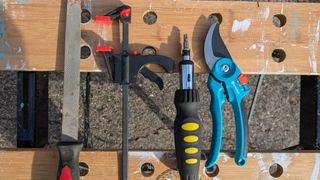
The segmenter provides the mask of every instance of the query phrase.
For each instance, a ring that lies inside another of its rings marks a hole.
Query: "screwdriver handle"
[[[175,97],[174,102],[176,107],[177,113],[176,118],[174,124],[174,133],[176,154],[179,173],[182,180],[198,180],[199,166],[200,164],[201,152],[200,148],[201,144],[201,131],[200,120],[198,116],[198,110],[199,94],[197,89],[180,89],[175,92]]]

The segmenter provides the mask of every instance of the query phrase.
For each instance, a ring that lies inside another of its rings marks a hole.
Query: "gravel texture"
[[[249,149],[254,150],[277,150],[298,144],[299,136],[300,77],[296,76],[265,76],[253,116],[249,125]],[[173,102],[174,93],[178,86],[178,74],[160,74],[165,83],[165,87],[161,92],[157,86],[141,76],[136,84],[129,88],[129,145],[130,149],[173,149],[173,123],[175,116],[175,108]],[[121,87],[109,82],[104,73],[90,73],[90,82],[86,85],[87,74],[83,73],[81,77],[80,121],[80,137],[85,139],[87,148],[100,149],[121,149]],[[0,126],[1,133],[0,142],[1,147],[14,147],[16,139],[16,73],[10,72],[0,72],[1,81],[0,88],[0,118],[2,122]],[[61,129],[63,82],[63,73],[49,73],[49,146],[54,146],[58,140]],[[197,84],[201,97],[201,101],[199,105],[199,114],[203,123],[203,149],[209,149],[211,137],[211,115],[209,111],[210,96],[206,86],[207,74],[196,75]],[[226,104],[224,108],[223,150],[233,150],[235,143],[235,129],[233,115],[230,105]],[[250,95],[246,100],[247,110],[250,105],[258,76],[249,76],[249,85],[252,90]],[[87,130],[84,131],[84,119],[88,120]],[[86,95],[89,91],[90,86],[90,94],[86,100]]]
[[[13,72],[1,72],[0,75],[0,121],[1,119],[0,128],[0,147],[15,147],[16,145],[16,104],[17,100],[16,97],[16,88],[17,74]]]
[[[249,128],[250,135],[249,144],[250,149],[254,150],[259,149],[281,149],[298,144],[299,137],[299,120],[300,78],[297,76],[265,76],[261,90]],[[178,74],[160,74],[165,83],[165,87],[161,92],[154,83],[139,77],[138,82],[134,85],[130,87],[129,107],[130,111],[129,118],[129,144],[131,149],[174,149],[173,136],[173,123],[175,116],[175,108],[173,102],[174,93],[178,86]],[[86,88],[86,74],[82,74],[81,88],[80,119],[80,136],[86,140],[88,148],[101,149],[115,149],[121,148],[121,86],[112,84],[108,81],[103,74],[95,73],[91,73],[90,87],[89,102],[88,104],[85,98]],[[0,143],[1,147],[16,147],[16,73],[10,72],[0,72],[0,117],[1,121],[0,128],[1,132],[0,137]],[[63,79],[63,73],[50,73],[49,78],[49,146],[54,146],[58,140],[61,130]],[[210,145],[211,131],[211,115],[209,111],[210,96],[206,86],[207,74],[196,75],[197,83],[201,97],[201,102],[199,105],[199,114],[203,123],[203,148],[208,149]],[[224,120],[223,149],[230,150],[234,148],[235,140],[235,131],[233,115],[230,105],[224,105]],[[247,99],[247,110],[251,102],[257,78],[257,76],[249,76],[249,83],[252,90],[250,95]],[[84,118],[89,121],[89,125],[86,131],[84,131]],[[89,113],[87,110],[89,104]]]
[[[249,145],[250,149],[282,149],[297,144],[299,137],[299,110],[300,78],[296,76],[265,76],[259,97],[250,124],[249,130],[250,134]],[[168,74],[160,74],[165,83],[165,88],[161,91],[151,82],[140,77],[137,83],[130,88],[129,95],[129,147],[132,149],[170,149],[174,148],[173,139],[173,123],[175,116],[175,108],[173,104],[174,91],[178,88],[178,74],[166,75]],[[87,147],[96,149],[121,148],[121,86],[110,83],[103,74],[91,73],[89,104],[90,108],[89,117],[89,121],[88,142]],[[50,74],[50,81],[50,119],[50,140],[51,144],[57,141],[59,127],[61,122],[62,74]],[[201,97],[201,102],[199,105],[199,114],[203,123],[203,149],[209,148],[211,137],[211,115],[209,111],[210,96],[206,86],[207,78],[206,74],[196,75],[197,83]],[[223,149],[229,150],[234,148],[235,142],[235,129],[232,109],[229,104],[224,106],[224,122]],[[247,110],[249,108],[257,79],[257,76],[250,76],[249,83],[252,90],[250,96],[246,99]],[[83,95],[85,90],[85,76],[83,73],[82,78],[82,90],[81,94]],[[80,108],[81,116],[80,122],[83,126],[83,103]]]

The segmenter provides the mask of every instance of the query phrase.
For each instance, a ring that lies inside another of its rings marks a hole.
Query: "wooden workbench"
[[[115,52],[119,52],[121,28],[118,23],[114,23],[110,26],[96,23],[94,19],[95,15],[102,15],[123,3],[130,5],[133,9],[133,17],[130,29],[130,49],[142,51],[147,45],[155,48],[158,54],[169,56],[178,62],[180,55],[182,37],[184,33],[188,33],[191,40],[192,59],[196,62],[196,72],[207,72],[203,57],[203,45],[205,36],[210,24],[207,17],[213,13],[220,13],[223,19],[221,26],[221,34],[235,61],[245,73],[254,74],[319,74],[320,65],[319,61],[320,3],[290,3],[254,2],[240,2],[230,1],[226,2],[178,0],[164,0],[160,1],[148,0],[107,0],[83,0],[83,8],[91,12],[93,18],[89,22],[82,24],[82,45],[88,45],[93,51],[89,58],[81,60],[81,71],[104,71],[101,55],[94,52],[95,45],[111,45],[115,46]],[[65,16],[66,9],[63,0],[2,0],[0,18],[0,68],[2,70],[27,71],[61,71],[63,67]],[[280,63],[273,61],[272,52],[276,49],[281,49],[287,54],[284,61]],[[149,10],[157,14],[157,20],[155,24],[149,25],[144,23],[143,17]],[[286,16],[286,24],[280,28],[273,25],[273,17],[276,13]],[[160,69],[154,68],[154,70],[161,71]]]
[[[279,177],[279,179],[308,179],[315,180],[319,179],[320,165],[320,155],[311,150],[310,152],[288,153],[249,153],[247,166],[241,167],[236,166],[229,153],[222,153],[218,162],[219,172],[216,177],[209,177],[205,172],[203,166],[205,161],[201,161],[200,173],[201,179],[245,179],[249,180],[264,179],[271,179],[274,177]],[[34,149],[30,150],[22,150],[18,151],[0,150],[0,179],[8,179],[12,180],[17,179],[22,180],[27,179],[38,180],[54,180],[56,176],[58,159],[58,152],[52,149],[42,150],[44,149]],[[178,173],[175,169],[175,157],[173,151],[129,151],[129,179],[135,179],[139,180],[148,179],[155,179],[159,180],[164,179],[179,179]],[[89,168],[87,175],[82,177],[83,180],[92,179],[103,180],[112,180],[119,179],[119,165],[121,154],[116,151],[83,151],[80,156],[80,162],[85,162]],[[145,163],[151,163],[154,167],[154,171],[152,175],[148,177],[144,176],[141,171],[141,166]],[[282,168],[277,168],[271,171],[273,176],[270,175],[270,166],[277,164]]]
[[[187,32],[191,41],[192,58],[196,64],[196,72],[205,74],[208,70],[204,64],[203,53],[203,44],[206,33],[210,25],[207,17],[213,13],[220,13],[223,19],[221,26],[221,34],[234,59],[244,73],[251,74],[282,74],[319,75],[319,70],[320,4],[308,3],[237,2],[233,1],[223,2],[187,0],[107,0],[83,0],[83,9],[90,11],[93,18],[88,22],[81,25],[82,35],[81,45],[91,47],[92,52],[89,58],[81,59],[81,70],[93,72],[105,71],[102,61],[101,55],[94,52],[95,46],[100,45],[111,45],[115,47],[115,53],[119,52],[121,39],[121,28],[118,23],[114,23],[110,26],[96,23],[94,19],[95,15],[102,15],[123,3],[133,7],[133,18],[130,27],[130,49],[142,51],[146,47],[151,46],[155,48],[158,54],[169,56],[177,62],[180,58],[182,35]],[[64,55],[65,5],[66,0],[0,0],[0,70],[11,71],[62,71]],[[220,171],[216,177],[209,177],[203,170],[204,161],[201,162],[201,179],[272,179],[269,170],[271,166],[277,163],[282,169],[282,173],[275,173],[282,179],[319,179],[320,165],[320,156],[318,151],[304,152],[271,152],[248,153],[248,164],[242,168],[236,166],[228,153],[222,153],[218,164]],[[58,155],[56,150],[50,149],[40,149],[20,150],[0,150],[0,179],[54,179],[57,171]],[[129,155],[129,179],[178,179],[173,152],[155,151],[131,151]],[[119,179],[119,170],[120,154],[116,151],[85,151],[81,153],[80,161],[85,162],[89,165],[89,173],[81,179]],[[143,163],[153,163],[155,170],[151,177],[143,176],[140,169]],[[273,16],[278,14],[285,15],[287,24],[280,28],[273,25]],[[275,62],[272,57],[272,52],[276,49],[282,50],[287,54],[283,62]],[[155,24],[149,25],[144,23],[143,18],[148,11],[157,14],[157,20]],[[153,65],[152,69],[158,72],[163,71]]]

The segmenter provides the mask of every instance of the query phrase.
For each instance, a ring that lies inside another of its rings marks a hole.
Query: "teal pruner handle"
[[[245,116],[244,109],[243,111],[242,105],[243,97],[242,99],[238,98],[235,98],[234,101],[229,102],[232,104],[235,118],[236,130],[236,150],[235,159],[234,157],[235,163],[239,166],[243,166],[246,164],[247,158],[247,154],[248,140],[247,142],[248,136],[248,125],[247,118],[243,116]]]
[[[226,89],[228,96],[228,98],[233,108],[235,120],[236,130],[236,150],[235,159],[234,157],[235,163],[239,166],[243,166],[245,165],[247,160],[248,138],[248,122],[246,116],[245,109],[243,103],[245,97],[250,91],[247,85],[245,84],[241,84],[238,79],[240,75],[235,77],[234,79],[230,79],[230,83],[226,84]],[[239,73],[240,74],[240,70]]]
[[[234,157],[235,163],[239,166],[244,166],[247,160],[248,138],[248,124],[245,111],[244,110],[243,101],[245,97],[249,94],[250,90],[247,84],[247,81],[245,75],[243,75],[238,67],[232,60],[227,58],[224,58],[219,60],[216,64],[215,68],[216,72],[220,70],[222,65],[226,64],[230,66],[230,72],[224,74],[220,73],[216,73],[218,79],[222,81],[228,98],[228,100],[231,104],[233,108],[235,120],[236,130],[236,148],[235,159]]]
[[[232,105],[235,119],[236,129],[236,147],[235,162],[238,166],[242,166],[246,164],[247,158],[247,150],[248,142],[247,144],[248,134],[248,124],[246,116],[245,118],[244,108],[242,104],[244,97],[249,94],[250,90],[246,83],[246,80],[243,80],[245,76],[241,74],[240,70],[236,64],[232,60],[228,58],[222,58],[217,61],[211,70],[208,81],[208,88],[211,94],[211,100],[210,109],[212,116],[213,125],[212,134],[212,139],[209,157],[206,163],[206,168],[210,168],[215,165],[218,159],[221,146],[222,134],[222,106],[224,102],[224,91],[227,95],[228,100]],[[228,66],[228,70],[223,69],[223,66]]]
[[[223,126],[222,117],[222,106],[224,102],[224,91],[222,85],[213,78],[211,74],[209,75],[208,84],[208,88],[210,92],[211,96],[210,110],[212,115],[212,127],[213,125],[212,132],[212,138],[211,142],[210,153],[205,165],[207,167],[205,168],[210,168],[214,166],[218,160],[221,146],[222,138],[222,124]]]

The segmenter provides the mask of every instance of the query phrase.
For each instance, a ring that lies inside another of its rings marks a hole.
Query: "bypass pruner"
[[[222,106],[225,101],[224,93],[226,95],[227,99],[231,104],[233,108],[236,127],[236,144],[235,163],[239,166],[245,165],[247,159],[246,154],[247,154],[248,124],[243,104],[244,97],[249,94],[250,91],[247,85],[247,77],[241,73],[239,68],[232,59],[220,35],[219,28],[219,22],[214,22],[211,26],[208,32],[205,40],[204,51],[205,60],[210,70],[210,73],[208,79],[208,86],[211,96],[210,110],[212,115],[213,126],[212,133],[212,141],[210,149],[210,153],[206,163],[206,168],[212,168],[218,160],[222,139],[222,130],[223,126],[222,111]]]

